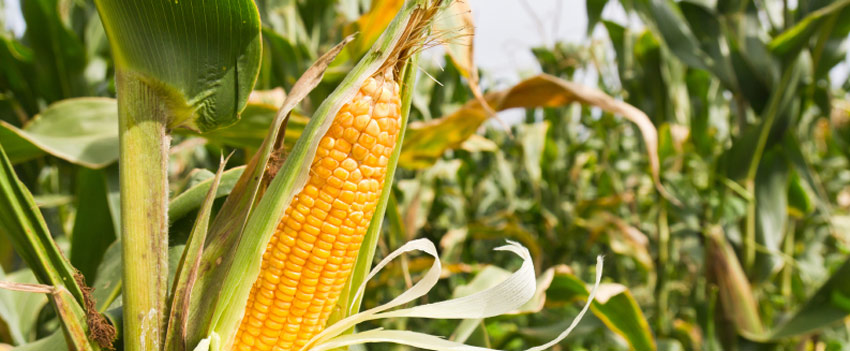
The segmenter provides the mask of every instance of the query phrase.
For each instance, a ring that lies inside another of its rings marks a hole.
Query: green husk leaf
[[[165,350],[187,350],[186,340],[190,297],[198,275],[204,245],[207,235],[213,204],[217,196],[217,191],[227,161],[222,157],[219,168],[211,184],[197,217],[181,258],[175,275],[175,279],[170,298],[170,312],[168,320],[168,327],[166,333]]]
[[[214,183],[214,177],[200,182],[176,196],[170,201],[168,210],[170,223],[173,223],[189,214],[194,210],[200,207],[205,200],[207,194]],[[227,195],[231,192],[239,178],[245,170],[244,166],[230,168],[222,174],[215,196],[217,198]]]
[[[753,294],[753,290],[733,249],[724,236],[721,228],[713,227],[706,232],[707,241],[706,254],[710,279],[718,286],[720,302],[724,312],[739,333],[751,336],[763,335],[764,328],[759,315],[756,300]]]

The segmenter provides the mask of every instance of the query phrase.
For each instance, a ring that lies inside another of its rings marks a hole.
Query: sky
[[[471,6],[476,27],[475,48],[475,58],[480,68],[503,80],[514,81],[519,80],[519,71],[524,70],[539,71],[539,67],[529,48],[540,46],[553,46],[556,41],[580,42],[585,38],[587,22],[584,0],[468,0]]]
[[[20,5],[19,0],[6,0],[1,4],[5,5],[5,15],[4,13],[5,24],[7,28],[12,30],[15,33],[19,35],[23,32],[24,27],[24,23],[20,13]]]

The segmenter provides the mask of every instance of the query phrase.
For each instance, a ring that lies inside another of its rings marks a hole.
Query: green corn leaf
[[[827,282],[796,312],[792,318],[781,325],[770,334],[769,340],[778,340],[814,331],[830,325],[847,318],[850,313],[850,282],[847,278],[850,274],[850,258],[835,271]]]
[[[243,112],[241,119],[235,124],[231,126],[207,133],[200,134],[200,136],[206,138],[210,143],[227,145],[255,150],[261,146],[278,111],[278,107],[260,103],[251,102]],[[287,149],[292,147],[310,118],[292,112],[287,122],[284,139]]]
[[[657,347],[648,324],[637,302],[632,295],[628,288],[620,284],[610,283],[602,283],[599,288],[596,298],[591,305],[591,311],[610,329],[623,337],[634,350],[655,350]],[[551,283],[546,291],[546,303],[554,305],[573,302],[575,300],[583,300],[587,298],[589,291],[584,282],[566,269],[556,267],[554,276]]]
[[[47,303],[47,299],[43,295],[39,294],[16,292],[0,289],[0,322],[4,324],[8,330],[12,340],[11,341],[13,345],[22,345],[30,341],[35,337],[36,333],[35,327],[39,312],[43,306]],[[0,267],[0,281],[6,281],[18,283],[36,283],[36,279],[31,270],[27,269],[20,270],[6,275]]]
[[[154,90],[168,110],[170,127],[183,126],[203,132],[234,123],[245,106],[259,71],[261,51],[260,20],[258,11],[253,2],[248,0],[230,1],[165,0],[151,1],[97,0],[96,5],[110,42],[118,76],[126,76],[142,82]]]
[[[59,318],[61,326],[65,336],[65,340],[68,346],[75,350],[100,350],[100,346],[106,346],[111,343],[113,334],[108,338],[103,338],[103,343],[99,345],[94,343],[89,339],[86,313],[77,303],[73,296],[62,286],[52,286],[40,284],[29,284],[0,281],[0,289],[36,294],[46,294],[50,299]]]
[[[83,73],[86,62],[86,52],[82,42],[67,24],[69,9],[77,4],[65,3],[59,0],[30,0],[21,2],[21,8],[25,21],[29,24],[25,36],[26,43],[31,46],[33,55],[33,74],[28,83],[34,86],[39,95],[44,96],[49,103],[65,98],[86,95],[87,91],[84,84]]]
[[[586,30],[588,37],[593,31],[594,27],[598,24],[601,19],[602,12],[609,0],[590,0],[586,2],[586,13],[588,20],[587,28]]]
[[[787,231],[785,227],[788,222],[788,180],[790,168],[782,150],[777,147],[765,153],[761,162],[756,178],[755,190],[756,212],[756,242],[765,248],[767,252],[758,252],[756,256],[756,270],[753,275],[753,281],[759,281],[765,279],[782,268],[783,260],[779,255],[781,244]]]
[[[90,168],[102,168],[118,160],[118,121],[116,100],[109,98],[95,98],[87,97],[62,100],[51,105],[22,128],[18,128],[7,122],[0,121],[0,140],[13,164],[30,160],[47,154],[75,164]],[[185,130],[178,130],[179,133],[202,136],[212,143],[252,149],[260,147],[277,111],[276,107],[260,103],[249,103],[243,112],[240,120],[233,125],[213,131],[200,134]],[[292,114],[287,125],[284,142],[290,148],[297,139],[309,118]]]
[[[46,153],[72,163],[91,168],[102,168],[118,159],[118,130],[117,107],[114,99],[106,98],[90,98],[86,97],[62,100],[49,106],[21,129],[0,120],[0,141],[7,150],[10,159],[15,163],[38,157]]]
[[[778,35],[768,44],[768,48],[775,54],[779,56],[786,56],[790,57],[800,51],[808,42],[821,26],[824,19],[829,16],[836,13],[850,4],[849,0],[840,0],[833,3],[809,14],[795,25]]]
[[[87,302],[81,287],[76,280],[76,271],[62,254],[51,237],[43,218],[30,193],[17,178],[1,144],[0,146],[0,230],[8,234],[16,251],[33,271],[40,282],[49,286],[54,308],[59,316],[68,344],[80,350],[94,350],[100,348],[89,341],[86,311]],[[112,340],[100,339],[104,344]]]
[[[93,282],[92,286],[94,290],[93,297],[97,303],[96,308],[98,312],[105,312],[116,300],[120,302],[119,298],[122,285],[121,267],[122,263],[121,254],[121,246],[119,241],[115,241],[108,247],[104,253],[103,258],[97,270],[96,278]]]
[[[71,292],[79,306],[84,306],[84,300],[82,291],[74,279],[74,269],[59,250],[49,232],[43,218],[30,193],[18,179],[2,145],[0,145],[0,230],[8,236],[15,250],[33,271],[40,283],[48,285],[65,287]]]
[[[29,78],[34,75],[34,68],[32,63],[34,58],[32,50],[22,44],[13,38],[7,37],[7,33],[0,33],[0,62],[4,63],[0,68],[0,86],[5,90],[11,91],[19,101],[26,112],[33,113],[38,110],[38,104],[36,100],[36,90]],[[10,116],[2,116],[0,119],[11,120]]]
[[[21,346],[14,349],[16,351],[42,351],[44,350],[61,351],[69,350],[62,331],[60,330],[38,340]]]
[[[80,167],[77,171],[77,180],[76,203],[77,211],[71,238],[71,251],[70,260],[73,266],[81,272],[88,282],[94,282],[96,275],[97,269],[105,252],[111,243],[115,241],[117,237],[112,217],[109,213],[107,174],[102,170],[96,170]]]
[[[0,121],[0,143],[6,150],[7,156],[13,164],[15,164],[37,158],[44,155],[44,152],[37,146],[15,131],[19,129],[4,121]]]
[[[655,26],[657,30],[661,35],[666,43],[677,57],[689,66],[706,69],[712,66],[711,59],[700,49],[699,42],[697,38],[676,4],[668,0],[643,0],[638,2],[644,10],[650,23]]]

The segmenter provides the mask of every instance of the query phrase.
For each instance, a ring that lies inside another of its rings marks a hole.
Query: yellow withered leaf
[[[484,96],[488,104],[498,111],[516,108],[559,107],[575,102],[596,107],[610,113],[622,116],[637,125],[642,135],[648,154],[653,179],[659,192],[673,203],[679,202],[668,194],[660,182],[660,166],[657,150],[658,140],[657,131],[647,115],[632,105],[616,99],[595,88],[568,81],[546,74],[541,74],[518,83],[510,89],[489,93]],[[472,99],[452,114],[426,122],[411,122],[403,144],[404,151],[399,159],[399,166],[411,169],[421,169],[431,165],[448,150],[457,148],[475,132],[491,116],[477,99]]]

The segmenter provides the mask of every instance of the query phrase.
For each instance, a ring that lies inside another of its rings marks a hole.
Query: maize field
[[[425,350],[850,351],[850,0],[0,0],[0,351],[228,351]]]

